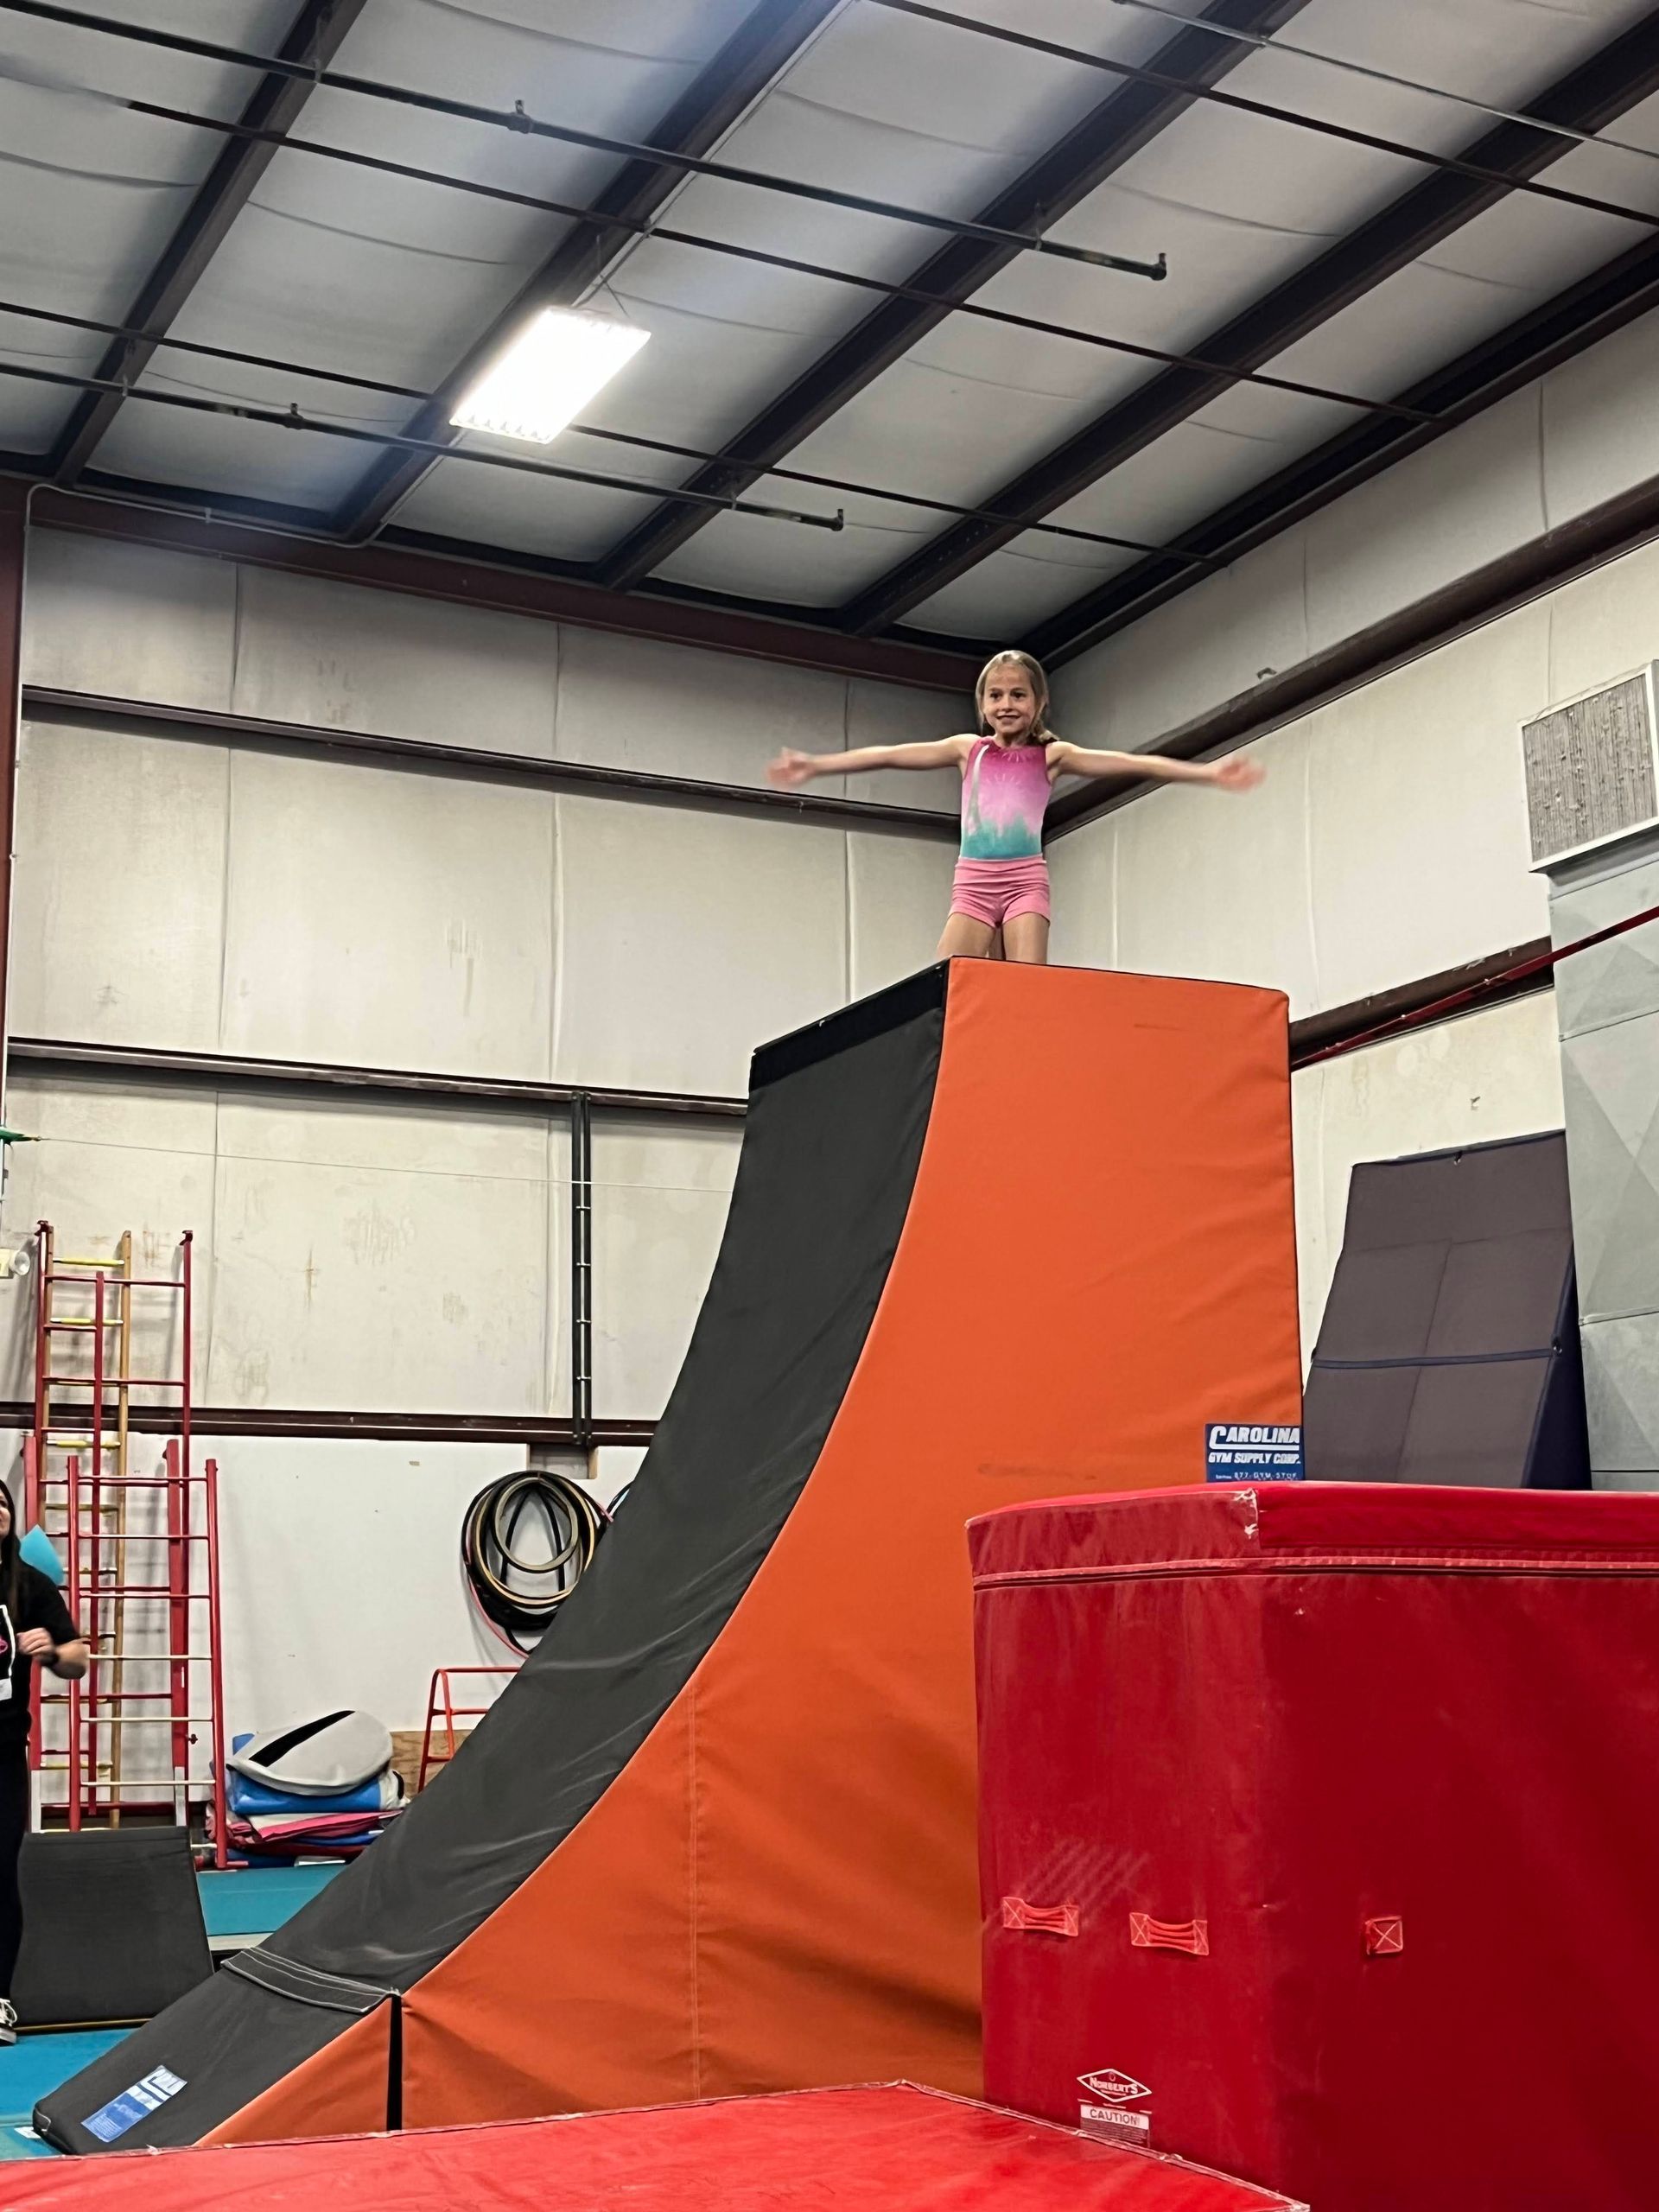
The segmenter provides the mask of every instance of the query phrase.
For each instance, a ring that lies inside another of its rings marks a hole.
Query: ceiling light
[[[547,309],[541,312],[468,391],[450,418],[452,425],[545,444],[552,440],[639,349],[651,334],[635,326],[579,313]]]

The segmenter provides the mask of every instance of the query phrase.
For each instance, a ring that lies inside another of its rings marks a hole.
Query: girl
[[[999,933],[1002,956],[1014,962],[1046,963],[1050,918],[1049,880],[1042,842],[1043,822],[1052,786],[1063,773],[1094,778],[1121,776],[1211,785],[1234,791],[1248,791],[1262,781],[1262,768],[1236,755],[1212,765],[1186,763],[1160,755],[1089,750],[1058,739],[1046,724],[1049,690],[1043,670],[1032,655],[1013,649],[998,653],[983,668],[975,690],[980,734],[816,756],[786,750],[770,766],[769,779],[779,789],[795,789],[819,775],[878,768],[931,769],[955,764],[963,777],[961,855],[956,869],[950,913],[938,947],[938,956],[997,957]]]
[[[14,1502],[10,1489],[0,1481],[0,2044],[16,2040],[16,2016],[10,1994],[22,1931],[17,1875],[18,1859],[29,1823],[30,1795],[27,1743],[30,1725],[31,1669],[37,1662],[63,1679],[77,1679],[86,1673],[90,1653],[54,1583],[20,1557]]]

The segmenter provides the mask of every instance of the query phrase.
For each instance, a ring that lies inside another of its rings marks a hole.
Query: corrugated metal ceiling
[[[329,71],[654,145],[666,118],[713,91],[763,16],[776,66],[710,149],[721,162],[964,220],[979,217],[1111,99],[1158,98],[1075,61],[852,0],[361,0]],[[946,311],[892,355],[846,364],[880,295],[814,275],[614,230],[594,254],[587,296],[651,329],[650,344],[584,416],[594,429],[747,458],[763,416],[785,425],[766,459],[895,493],[981,508],[1160,374],[1147,359]],[[332,384],[331,371],[423,394],[440,385],[574,232],[571,217],[334,161],[285,143],[271,156],[176,306],[172,338],[299,365],[278,369],[162,347],[141,368],[137,392],[229,400],[385,433],[405,431],[418,411],[410,397]],[[131,111],[132,99],[232,122],[259,86],[251,69],[116,35],[123,24],[271,56],[319,0],[104,0],[101,27],[0,3],[0,298],[114,324],[129,316],[226,149],[221,134]],[[1400,156],[1205,101],[1176,102],[1051,226],[1056,240],[1170,264],[1165,283],[1021,251],[972,287],[974,304],[1179,353],[1206,353],[1228,322],[1380,220],[1432,171]],[[950,528],[948,514],[744,470],[717,480],[754,501],[847,519],[839,534],[717,510],[659,534],[660,494],[691,480],[696,463],[571,432],[545,457],[639,483],[637,492],[506,473],[453,454],[411,473],[385,530],[626,582],[803,610],[830,624],[856,599],[886,627],[887,579]],[[1304,45],[1507,107],[1526,107],[1621,37],[1647,29],[1659,85],[1659,10],[1637,1],[1215,0],[1211,11],[1275,34],[1268,50],[1211,42],[1210,76],[1228,92],[1451,156],[1498,126],[1468,109],[1313,63],[1287,48]],[[1653,233],[1639,221],[1512,192],[1320,315],[1262,365],[1360,398],[1390,399]],[[1161,546],[1361,420],[1362,409],[1242,381],[1196,404],[1046,511],[1048,520]],[[175,499],[246,502],[309,529],[352,529],[378,456],[372,445],[128,397],[101,429],[80,481]],[[307,92],[289,137],[585,209],[620,175],[621,157],[321,83]],[[946,243],[920,225],[710,175],[687,175],[663,195],[654,219],[694,237],[903,285]],[[1023,529],[893,601],[898,626],[980,642],[1045,626],[1063,640],[1067,607],[1138,562],[1135,552]],[[1167,19],[1101,0],[957,0],[961,15],[1123,61],[1157,65],[1183,35]],[[50,474],[80,394],[0,375],[0,440],[12,469]],[[1659,213],[1659,160],[1557,141],[1541,181]],[[91,377],[106,338],[0,313],[0,364]],[[1659,106],[1636,76],[1616,135],[1659,149]]]

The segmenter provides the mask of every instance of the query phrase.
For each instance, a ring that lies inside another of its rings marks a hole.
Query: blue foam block
[[[62,1587],[67,1580],[67,1570],[50,1539],[37,1523],[21,1539],[18,1548],[20,1557],[59,1587]]]

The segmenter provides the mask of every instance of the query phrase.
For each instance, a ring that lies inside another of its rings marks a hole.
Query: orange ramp
[[[1259,989],[1110,974],[954,962],[757,1053],[745,1145],[722,1249],[679,1382],[627,1503],[574,1599],[456,1760],[379,1843],[276,1936],[44,2101],[36,2122],[60,2148],[105,2148],[93,2121],[156,2069],[181,2084],[119,2128],[118,2147],[516,2117],[904,2076],[972,2094],[980,2075],[971,1605],[963,1523],[1020,1498],[1202,1481],[1210,1422],[1294,1423],[1300,1404],[1285,1001]]]

